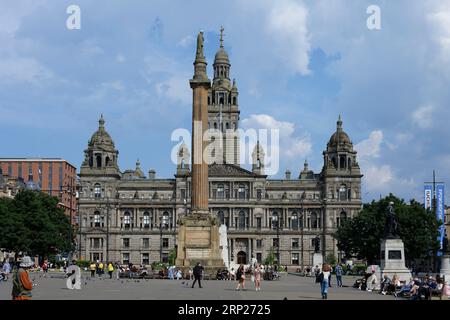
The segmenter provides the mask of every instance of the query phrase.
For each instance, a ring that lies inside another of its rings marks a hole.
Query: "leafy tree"
[[[352,219],[345,219],[334,235],[338,242],[338,248],[344,252],[347,257],[355,257],[366,260],[371,264],[380,260],[380,243],[384,236],[384,230],[386,219],[386,211],[390,201],[394,202],[394,207],[399,228],[398,232],[405,245],[405,255],[408,262],[417,259],[428,259],[436,253],[439,248],[438,237],[438,228],[441,222],[429,211],[425,210],[421,204],[412,199],[408,205],[403,199],[399,199],[392,194],[379,201],[373,201],[369,204],[365,204],[360,214]]]
[[[332,265],[336,265],[336,259],[333,253],[330,253],[326,256],[325,261],[326,263]]]
[[[73,243],[73,239],[69,239],[69,231],[73,235],[74,233],[71,225],[68,217],[64,214],[64,210],[58,207],[58,199],[41,192],[28,190],[24,190],[19,192],[14,199],[0,200],[0,234],[0,247],[4,248],[9,251],[20,252],[26,252],[30,255],[35,255],[46,256],[57,253],[68,252],[74,249]]]
[[[168,259],[169,265],[175,265],[175,261],[176,259],[177,253],[175,248],[171,249],[168,255]]]
[[[264,264],[267,265],[273,265],[276,259],[276,257],[275,252],[273,247],[272,247],[269,252],[265,260],[264,259]]]

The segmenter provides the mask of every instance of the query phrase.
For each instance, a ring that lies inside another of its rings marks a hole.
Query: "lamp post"
[[[304,214],[303,203],[301,200],[301,210],[300,221],[299,219],[297,223],[300,223],[301,239],[301,270],[303,273],[304,267]]]
[[[168,221],[168,217],[163,214],[161,217],[160,222],[160,262],[162,262],[162,256],[163,240],[162,235],[163,237],[163,228],[166,228]]]
[[[279,220],[278,213],[277,213],[273,215],[273,222],[276,228],[277,234],[277,265],[280,265],[280,254],[279,249],[280,245],[279,243],[280,233]]]

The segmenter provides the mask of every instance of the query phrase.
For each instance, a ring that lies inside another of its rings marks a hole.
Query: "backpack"
[[[322,283],[324,279],[324,274],[321,272],[316,278],[316,283]]]

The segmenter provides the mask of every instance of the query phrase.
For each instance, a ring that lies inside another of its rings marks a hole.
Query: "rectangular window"
[[[299,247],[299,239],[297,238],[293,238],[292,241],[292,248],[294,249],[298,249]]]
[[[125,248],[129,248],[130,244],[130,239],[128,238],[123,238],[123,247]]]
[[[91,247],[94,249],[98,249],[102,248],[102,239],[100,238],[92,238]]]
[[[149,238],[143,238],[143,248],[149,248],[150,244]]]
[[[262,249],[262,239],[257,239],[256,242],[256,248],[260,249],[261,247]]]
[[[130,254],[128,253],[123,253],[122,256],[122,263],[128,265],[130,261]]]
[[[262,253],[256,253],[256,258],[258,262],[258,263],[262,263]]]
[[[262,219],[261,217],[257,217],[256,220],[256,226],[259,231],[262,227]]]
[[[164,263],[168,263],[168,253],[163,253],[162,256],[162,262]]]
[[[162,247],[164,248],[168,248],[169,246],[169,238],[163,238],[162,241]]]
[[[20,163],[18,169],[18,177],[21,178],[22,178],[22,163]]]
[[[262,199],[262,190],[261,189],[257,189],[257,199],[260,200]]]
[[[180,196],[182,200],[186,199],[186,190],[184,189],[180,189]]]
[[[33,174],[32,167],[32,163],[29,163],[28,166],[28,181],[34,182],[33,181]]]
[[[273,241],[273,247],[278,247],[279,242],[277,238],[274,238]]]
[[[142,256],[142,264],[145,265],[149,265],[149,254],[147,253],[143,253]]]
[[[291,257],[292,265],[299,265],[299,254],[297,253],[292,253]]]
[[[12,165],[10,162],[8,165],[8,176],[11,177],[12,175]]]

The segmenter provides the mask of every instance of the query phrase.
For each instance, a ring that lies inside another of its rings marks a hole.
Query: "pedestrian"
[[[114,268],[111,262],[109,262],[108,267],[108,271],[110,278],[111,279],[112,279],[112,275],[113,275]]]
[[[230,281],[232,280],[236,280],[236,277],[235,273],[234,268],[231,268],[229,279]]]
[[[103,262],[100,262],[99,265],[98,270],[99,268],[99,276],[101,279],[103,272],[104,266]]]
[[[341,265],[339,263],[335,268],[336,277],[337,285],[338,287],[342,287],[342,279],[343,269]]]
[[[3,270],[5,277],[5,281],[7,281],[10,273],[11,271],[11,266],[8,260],[7,259],[3,265]]]
[[[177,269],[176,274],[176,279],[178,280],[182,279],[182,273],[180,269]]]
[[[261,276],[262,272],[260,265],[257,263],[255,266],[254,272],[253,275],[254,275],[255,291],[260,291]]]
[[[321,291],[322,299],[328,299],[328,289],[329,279],[331,271],[331,267],[327,264],[323,264],[321,273],[319,275],[318,279],[321,286]]]
[[[189,268],[188,275],[189,273],[189,280],[193,280],[193,272],[192,268]]]
[[[241,286],[242,286],[242,289],[245,290],[245,273],[244,266],[245,265],[241,264],[236,273],[236,278],[238,282],[237,286],[235,290],[238,291],[239,291]]]
[[[89,265],[89,269],[91,272],[91,278],[94,278],[95,276],[95,270],[97,267],[94,262],[95,261],[91,261],[91,264]]]
[[[13,275],[13,279],[12,300],[30,300],[32,296],[31,292],[33,285],[29,278],[28,269],[30,269],[34,264],[29,256],[24,256],[21,261],[18,267],[16,267]]]
[[[372,291],[376,286],[378,283],[378,279],[376,275],[376,271],[374,270],[372,270],[372,274],[367,280],[366,285],[366,289],[368,292],[372,292]]]
[[[194,281],[192,285],[192,287],[193,289],[195,284],[198,280],[199,288],[202,288],[201,284],[201,280],[203,269],[204,269],[203,266],[202,267],[199,261],[195,267],[194,266],[193,273],[194,277]]]

